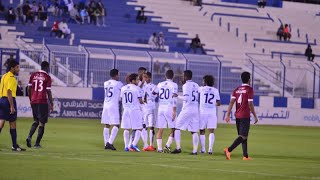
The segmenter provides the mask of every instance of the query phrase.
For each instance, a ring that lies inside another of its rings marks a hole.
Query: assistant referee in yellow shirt
[[[17,112],[16,97],[17,85],[17,81],[15,77],[18,73],[20,69],[19,68],[19,63],[14,60],[12,60],[8,62],[8,72],[2,76],[0,84],[0,134],[5,122],[5,121],[9,121],[10,127],[10,131],[12,142],[12,151],[25,151],[26,149],[20,147],[17,143],[17,135],[16,128]]]

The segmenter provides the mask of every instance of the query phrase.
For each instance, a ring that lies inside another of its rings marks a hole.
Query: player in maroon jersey
[[[36,148],[41,148],[40,143],[44,133],[45,125],[48,121],[49,112],[48,101],[49,99],[50,105],[50,110],[52,113],[53,109],[53,103],[51,89],[51,78],[48,73],[49,71],[49,64],[46,60],[41,63],[41,70],[33,73],[30,78],[28,86],[28,92],[33,114],[34,121],[32,125],[28,136],[26,140],[28,148],[29,147],[31,147],[31,142],[32,136],[35,132],[38,126],[39,126],[38,130],[38,134],[36,142],[34,146]]]
[[[247,140],[249,132],[250,124],[250,112],[253,114],[254,118],[254,123],[255,125],[258,121],[257,115],[256,115],[253,103],[254,92],[252,87],[250,87],[250,73],[248,72],[242,72],[241,77],[243,84],[234,90],[232,94],[231,99],[226,116],[225,120],[229,123],[230,121],[230,114],[233,106],[236,101],[236,111],[235,113],[238,136],[230,147],[224,149],[224,152],[227,159],[230,160],[231,156],[231,152],[240,144],[242,144],[243,154],[243,160],[250,160],[252,159],[248,156],[247,149]]]

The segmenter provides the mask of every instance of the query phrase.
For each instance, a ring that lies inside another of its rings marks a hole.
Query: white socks
[[[125,147],[126,148],[130,147],[129,146],[129,131],[128,130],[124,130],[123,134]]]
[[[166,144],[167,147],[170,147],[172,143],[173,139],[173,137],[169,136],[168,140]]]
[[[136,146],[137,145],[139,140],[140,140],[141,132],[140,130],[136,130],[135,132],[135,136],[133,141],[132,144],[134,146]]]
[[[194,133],[192,134],[193,140],[193,153],[196,153],[198,149],[199,137],[198,133]]]
[[[147,148],[148,146],[148,134],[146,129],[144,128],[143,128],[141,133],[141,137],[143,141],[144,145],[144,148]]]
[[[118,131],[118,127],[114,126],[111,131],[111,134],[109,140],[109,144],[113,144],[114,141],[117,135]]]
[[[162,147],[162,139],[157,139],[157,145],[158,151],[162,151],[163,150]]]
[[[205,146],[206,142],[205,144],[206,138],[206,136],[204,135],[200,135],[201,151],[204,152],[206,151],[205,148],[206,150]]]
[[[180,130],[175,130],[174,136],[176,143],[176,149],[181,149],[180,141],[181,137],[181,133]]]
[[[106,144],[109,140],[109,128],[107,128],[105,127],[103,131],[104,141],[104,147]]]
[[[153,146],[154,144],[154,133],[153,135],[154,131],[155,130],[149,130],[149,142],[150,146]]]
[[[208,152],[213,152],[213,147],[215,139],[215,137],[214,133],[210,133],[209,136],[209,148]]]

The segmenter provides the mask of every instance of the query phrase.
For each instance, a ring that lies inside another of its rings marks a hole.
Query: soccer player
[[[143,97],[144,102],[143,109],[143,116],[144,120],[143,125],[144,130],[142,132],[141,137],[144,143],[144,146],[143,151],[154,151],[156,150],[153,145],[154,143],[154,139],[155,131],[154,133],[155,119],[155,109],[156,105],[155,104],[155,100],[157,96],[158,90],[157,91],[157,86],[152,83],[151,82],[152,78],[152,74],[149,72],[147,72],[143,74],[144,84],[143,89],[144,99]],[[148,133],[147,131],[149,127],[149,145],[148,142]]]
[[[122,100],[122,104],[124,109],[122,116],[122,119],[121,128],[124,129],[124,135],[125,151],[133,151],[140,152],[139,147],[138,149],[137,144],[139,140],[140,139],[143,121],[143,117],[140,105],[143,104],[142,95],[142,89],[137,86],[139,82],[138,74],[133,73],[129,77],[130,84],[125,85],[121,89],[121,94],[120,96]],[[129,144],[129,133],[130,129],[135,130],[135,136],[133,141],[132,144]]]
[[[184,81],[185,83],[182,88],[183,88],[183,96],[178,96],[178,98],[183,100],[183,106],[181,111],[176,121],[175,128],[175,133],[174,133],[176,144],[176,149],[171,153],[176,154],[181,153],[181,147],[180,143],[181,135],[180,129],[185,131],[188,127],[188,131],[191,132],[193,139],[193,150],[191,154],[192,155],[197,155],[198,144],[199,140],[199,135],[198,135],[200,123],[199,121],[199,117],[198,102],[199,96],[198,91],[199,87],[198,84],[192,81],[192,72],[191,70],[188,70],[184,71]]]
[[[177,100],[178,86],[177,84],[173,82],[174,73],[171,69],[166,72],[166,81],[160,82],[157,87],[158,87],[159,95],[159,101],[158,116],[156,126],[158,128],[157,139],[157,144],[158,152],[163,152],[162,141],[163,132],[164,128],[168,128],[167,127],[171,129],[171,134],[170,134],[167,142],[164,149],[166,153],[170,153],[171,151],[170,146],[173,140],[174,132],[174,123],[176,116],[176,106]]]
[[[105,149],[107,149],[116,150],[116,149],[113,145],[113,143],[117,135],[120,123],[119,106],[120,94],[123,83],[119,81],[119,70],[117,69],[113,69],[110,71],[110,75],[111,79],[105,82],[104,85],[105,94],[104,101],[104,105],[102,114],[101,123],[105,125],[103,132],[104,141]],[[109,136],[109,129],[112,125],[113,126],[110,137]]]
[[[200,100],[200,137],[201,149],[201,153],[206,153],[205,146],[206,138],[205,133],[205,129],[208,129],[210,134],[209,135],[209,145],[208,152],[211,156],[213,153],[213,146],[215,138],[214,131],[217,127],[217,106],[220,106],[220,97],[218,89],[217,89],[213,87],[214,83],[214,77],[210,75],[204,75],[203,80],[204,86],[199,88]]]
[[[45,128],[45,124],[48,122],[49,110],[48,99],[50,104],[50,111],[53,112],[53,103],[51,90],[51,86],[52,80],[48,73],[50,67],[48,61],[43,61],[41,64],[41,70],[31,74],[28,86],[28,93],[33,114],[34,121],[30,129],[30,131],[26,141],[28,147],[31,148],[32,137],[38,127],[38,135],[34,147],[37,148],[41,148],[40,143],[44,133]]]
[[[231,152],[240,144],[242,144],[243,156],[243,160],[250,160],[252,159],[248,156],[247,147],[247,140],[249,132],[250,124],[250,112],[253,114],[254,118],[254,124],[258,123],[258,119],[254,108],[253,101],[254,94],[253,89],[250,85],[250,73],[248,72],[243,72],[241,75],[241,79],[243,84],[235,89],[232,94],[227,113],[225,120],[228,124],[230,121],[230,113],[235,102],[236,104],[236,111],[235,113],[238,136],[230,147],[224,149],[224,153],[226,157],[227,161],[231,159]]]
[[[143,74],[147,72],[147,69],[144,67],[139,67],[138,70],[138,79],[139,77],[138,87],[142,88],[143,91],[144,82],[143,75]],[[131,144],[134,139],[135,135],[135,130],[133,130],[130,136],[130,139],[129,144]],[[142,131],[142,135],[143,134],[147,133],[145,129],[143,129]],[[142,107],[141,105],[141,109],[142,111]],[[142,121],[143,123],[143,120]]]
[[[17,119],[17,110],[16,99],[17,81],[15,77],[18,73],[20,69],[19,68],[19,63],[14,60],[12,60],[8,62],[8,72],[2,76],[0,84],[0,134],[3,127],[4,127],[5,121],[9,121],[10,127],[10,133],[12,141],[12,151],[26,151],[26,149],[20,147],[17,143],[16,121]]]

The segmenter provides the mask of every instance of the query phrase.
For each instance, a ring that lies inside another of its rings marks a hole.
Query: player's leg
[[[200,139],[201,149],[200,153],[206,153],[205,142],[206,142],[205,129],[200,129]]]
[[[27,147],[31,148],[32,145],[31,144],[32,137],[39,125],[39,121],[38,114],[40,112],[38,108],[38,104],[31,104],[31,107],[34,121],[32,125],[31,126],[29,133],[26,140]]]
[[[149,132],[149,146],[150,144],[149,148],[150,150],[155,151],[156,149],[154,147],[154,142],[155,132],[155,128],[154,127],[150,127]]]
[[[110,116],[108,108],[103,108],[103,110],[101,120],[101,124],[104,124],[103,134],[104,142],[105,150],[109,139],[109,130],[110,126],[109,121]]]
[[[0,119],[0,135],[3,127],[4,127],[5,121],[6,120]]]
[[[209,154],[213,154],[213,147],[215,139],[214,130],[215,129],[208,129],[209,133],[209,145],[208,152]]]
[[[204,153],[206,153],[205,142],[206,142],[205,129],[207,126],[207,121],[208,119],[206,115],[205,114],[201,114],[200,117],[200,137],[201,151],[199,152]]]
[[[244,139],[243,140],[243,136],[240,135],[241,120],[240,119],[236,119],[236,124],[237,128],[238,136],[231,145],[230,147],[224,149],[224,153],[225,153],[227,159],[230,160],[231,153],[237,146],[241,144]]]
[[[172,125],[171,129],[172,128],[168,138],[167,142],[165,146],[165,150],[164,148],[165,153],[171,153],[171,145],[174,139],[174,134],[175,130]],[[170,125],[169,126],[170,128]]]
[[[198,135],[200,123],[199,121],[199,117],[197,117],[197,114],[193,114],[190,116],[189,117],[191,120],[188,125],[188,131],[192,133],[193,150],[191,154],[192,155],[197,155],[199,140],[199,133]]]
[[[144,122],[143,127],[141,131],[141,138],[143,142],[143,151],[148,151],[148,145],[149,147],[148,142],[148,133],[147,129],[148,130],[146,125]]]
[[[148,151],[155,151],[156,149],[154,147],[154,137],[155,133],[154,130],[155,123],[154,112],[150,112],[149,116],[148,114],[147,122],[147,126],[149,129],[149,142]]]
[[[137,147],[138,141],[139,141],[141,136],[141,132],[143,128],[142,126],[143,122],[142,123],[143,119],[142,112],[139,110],[132,110],[130,113],[131,128],[134,130],[135,130],[134,138],[130,147],[132,149],[137,152],[140,152],[139,148]]]
[[[38,107],[39,111],[38,112],[38,118],[40,123],[39,126],[38,130],[38,134],[35,145],[35,148],[41,148],[40,143],[44,133],[45,129],[45,124],[48,122],[49,110],[48,104],[39,104]]]
[[[181,111],[176,121],[174,134],[174,138],[176,143],[176,149],[171,153],[176,154],[181,153],[181,143],[180,145],[181,137],[181,130],[186,130],[188,123],[188,113],[185,111]]]
[[[243,138],[242,144],[243,156],[243,160],[251,160],[251,158],[249,158],[247,148],[247,143],[248,137],[250,126],[250,119],[242,119],[241,124],[241,128],[239,129],[239,133]]]
[[[123,135],[125,148],[124,149],[127,153],[129,150],[129,137],[131,126],[128,112],[125,109],[122,115],[121,128],[124,129]]]
[[[163,152],[162,140],[164,128],[168,127],[167,126],[166,120],[164,114],[164,112],[159,110],[158,115],[156,126],[158,128],[157,137],[157,151],[161,153],[162,152]]]
[[[117,125],[113,125],[113,127],[111,131],[110,137],[109,138],[108,143],[107,143],[111,150],[116,150],[116,149],[113,144],[114,141],[118,133],[119,128],[119,124],[115,124]]]
[[[7,117],[8,112],[7,112],[6,108],[7,108],[5,99],[4,98],[0,98],[0,134],[4,126],[5,122],[5,120]]]
[[[143,151],[147,151],[148,149],[147,150],[148,146],[148,137],[147,126],[148,112],[144,112],[143,121],[143,128],[141,134],[141,138],[143,142]]]

